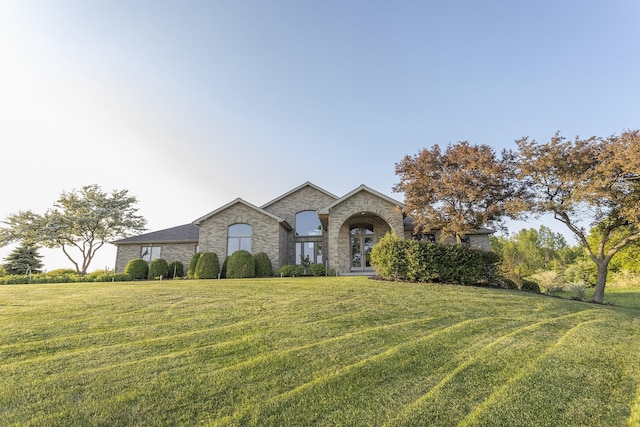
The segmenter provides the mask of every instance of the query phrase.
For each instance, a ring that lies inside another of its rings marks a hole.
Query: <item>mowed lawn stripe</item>
[[[14,355],[13,364],[0,366],[4,387],[0,387],[0,425],[344,425],[423,424],[422,412],[441,418],[443,425],[465,422],[469,425],[517,425],[519,420],[532,420],[535,425],[570,425],[569,414],[589,425],[627,425],[633,420],[640,380],[638,312],[509,291],[451,286],[390,283],[343,277],[339,278],[153,282],[97,285],[13,286],[0,287],[0,316],[7,320],[0,325],[0,350]],[[606,410],[594,417],[590,403],[594,392]]]

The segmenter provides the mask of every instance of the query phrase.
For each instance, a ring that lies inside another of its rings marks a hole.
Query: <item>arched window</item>
[[[318,216],[316,212],[311,210],[297,212],[295,221],[296,227],[296,236],[318,236],[322,235],[322,227]]]
[[[252,227],[248,224],[233,224],[228,227],[228,244],[227,255],[230,255],[236,251],[241,250],[245,250],[251,253],[252,239]]]

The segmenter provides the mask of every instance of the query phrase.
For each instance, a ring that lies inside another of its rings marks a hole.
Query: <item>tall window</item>
[[[228,227],[228,244],[227,255],[230,255],[236,251],[241,250],[245,250],[251,253],[252,239],[252,227],[248,224],[234,224]]]
[[[140,258],[148,262],[150,262],[158,258],[160,258],[161,247],[159,246],[143,246],[142,248],[141,246]]]
[[[311,210],[306,211],[302,211],[296,214],[295,226],[296,232],[295,244],[296,256],[295,264],[303,264],[308,260],[309,263],[323,263],[322,248],[322,238],[323,230],[318,216],[316,212]]]

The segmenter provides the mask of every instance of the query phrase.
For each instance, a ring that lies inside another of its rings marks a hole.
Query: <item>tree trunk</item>
[[[596,284],[593,298],[593,302],[601,304],[604,302],[604,294],[606,282],[608,271],[608,262],[605,260],[601,260],[603,261],[596,262],[597,268]]]

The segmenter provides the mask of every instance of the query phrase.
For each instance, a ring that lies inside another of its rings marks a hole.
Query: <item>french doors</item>
[[[351,271],[355,272],[372,270],[370,262],[370,255],[374,242],[373,225],[362,225],[360,226],[352,227],[350,231],[351,253]]]

